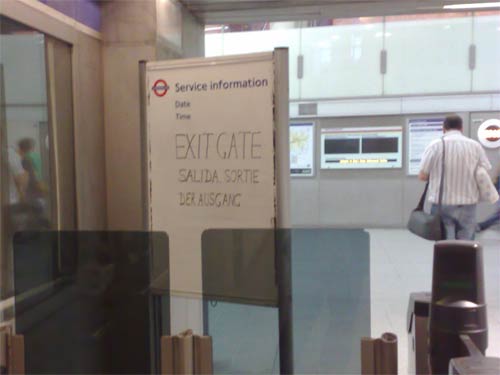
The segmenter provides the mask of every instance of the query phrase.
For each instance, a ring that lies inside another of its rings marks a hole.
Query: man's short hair
[[[452,116],[447,116],[444,121],[444,128],[447,130],[462,130],[463,126],[463,121],[461,117],[457,115],[450,115]]]
[[[29,138],[23,138],[18,142],[18,146],[21,151],[24,152],[28,152],[32,151],[34,147],[34,143],[33,139]]]

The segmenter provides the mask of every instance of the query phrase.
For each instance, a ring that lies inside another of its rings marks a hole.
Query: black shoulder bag
[[[424,211],[425,198],[428,190],[429,182],[427,184],[416,209],[411,214],[408,222],[407,227],[411,232],[418,236],[428,240],[437,241],[442,240],[446,238],[444,225],[443,225],[441,212],[442,206],[442,200],[444,185],[445,163],[445,143],[442,137],[443,153],[441,175],[440,181],[439,196],[437,205],[438,205],[437,211],[433,214],[429,214]]]

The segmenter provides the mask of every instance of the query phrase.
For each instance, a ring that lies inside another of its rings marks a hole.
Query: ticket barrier
[[[409,337],[409,354],[408,361],[410,374],[452,374],[456,375],[475,374],[498,374],[500,369],[499,364],[500,359],[484,357],[488,342],[486,307],[484,290],[483,257],[482,247],[479,243],[468,241],[441,241],[435,244],[434,255],[432,293],[423,292],[410,294],[407,322]]]
[[[410,294],[407,317],[408,341],[408,370],[409,374],[417,374],[421,375],[430,373],[428,358],[428,335],[429,313],[429,307],[431,299],[431,292],[416,292]]]
[[[459,335],[468,335],[483,355],[488,345],[487,319],[484,286],[483,263],[483,254],[482,247],[478,242],[464,241],[440,241],[435,244],[434,251],[432,293],[429,322],[429,357],[430,367],[433,374],[447,374],[449,365],[452,358],[468,356],[468,352]]]
[[[458,358],[454,358],[450,361],[449,368],[449,375],[497,375],[500,371],[500,358],[492,357],[485,357],[468,335],[460,335],[460,339],[467,349],[470,356]]]

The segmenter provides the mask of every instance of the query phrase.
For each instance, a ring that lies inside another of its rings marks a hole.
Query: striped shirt
[[[479,200],[479,192],[475,178],[475,170],[479,164],[488,170],[491,169],[491,165],[482,146],[477,142],[464,136],[459,130],[451,130],[446,132],[444,136],[445,146],[445,169],[443,199],[442,205],[457,205],[476,204]],[[443,148],[441,139],[437,139],[429,144],[423,154],[420,167],[421,172],[429,175],[429,181],[428,200],[433,203],[438,203],[442,163]]]

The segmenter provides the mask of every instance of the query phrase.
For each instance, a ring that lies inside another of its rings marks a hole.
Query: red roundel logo
[[[500,148],[500,119],[489,119],[481,124],[478,130],[478,138],[480,142],[484,147],[491,148]]]
[[[157,79],[159,80],[156,80],[152,87],[152,89],[155,95],[159,97],[163,97],[168,91],[170,87],[168,85],[166,81],[162,79]]]
[[[495,142],[499,140],[500,140],[500,127],[496,125],[491,125],[487,127],[485,132],[486,134],[487,140],[491,142]]]

